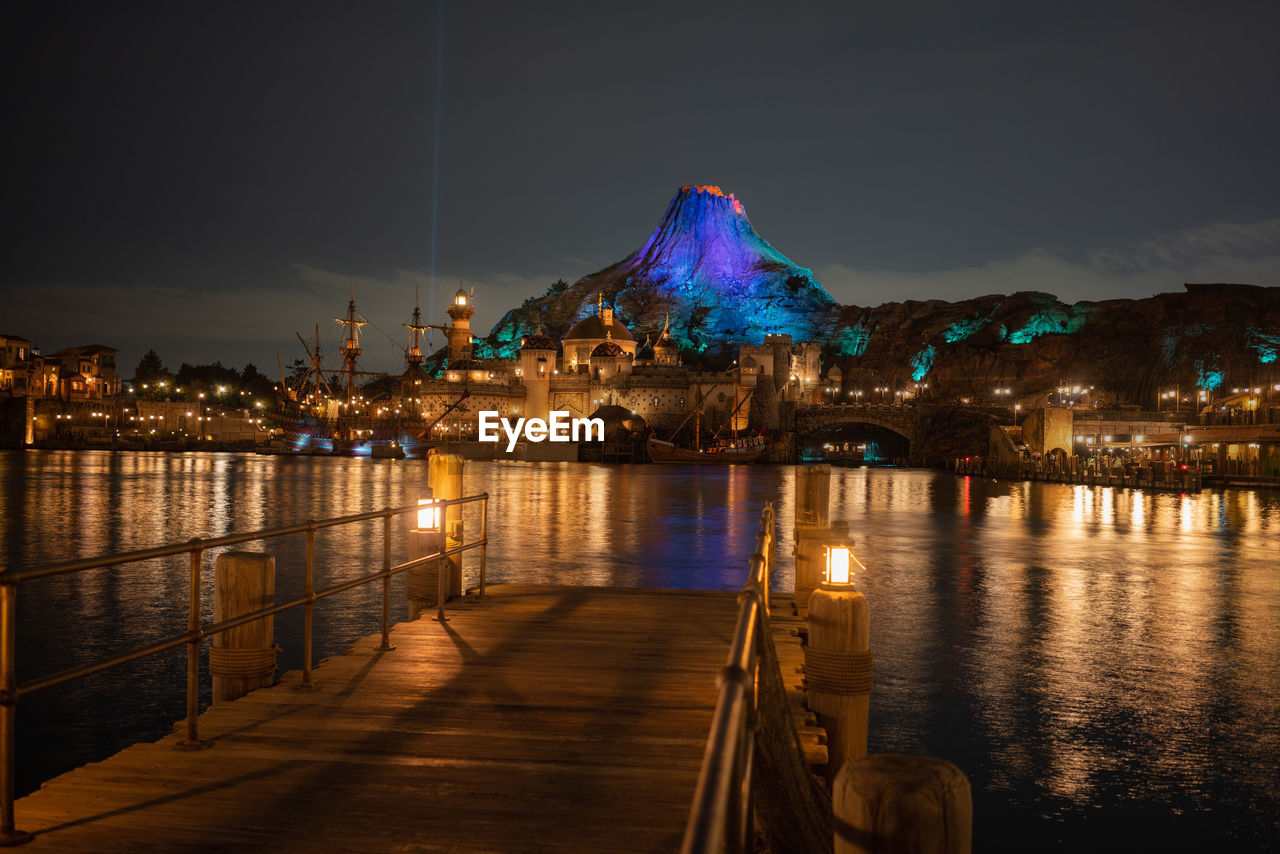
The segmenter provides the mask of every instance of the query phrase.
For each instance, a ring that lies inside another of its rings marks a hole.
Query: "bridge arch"
[[[867,459],[903,459],[911,457],[918,437],[918,414],[913,410],[886,406],[864,405],[838,405],[834,406],[813,406],[798,408],[796,415],[797,451],[802,455],[813,452],[829,441],[866,443],[871,456]]]

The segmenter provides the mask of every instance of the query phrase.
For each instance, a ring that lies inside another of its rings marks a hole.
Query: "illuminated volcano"
[[[495,327],[491,336],[497,350],[531,332],[537,324],[562,334],[571,324],[595,312],[599,293],[615,304],[620,318],[639,336],[662,327],[664,317],[670,314],[672,332],[684,348],[699,351],[761,342],[768,333],[789,333],[796,341],[816,340],[829,333],[840,308],[806,268],[797,266],[755,232],[740,201],[715,186],[686,185],[676,192],[659,224],[640,249],[606,269],[585,277],[560,294],[551,294],[509,313]]]

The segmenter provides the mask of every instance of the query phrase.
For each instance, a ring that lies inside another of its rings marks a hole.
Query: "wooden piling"
[[[963,772],[953,764],[937,757],[890,754],[881,754],[847,763],[836,777],[833,790],[835,854],[970,854],[972,840],[972,806],[970,785]]]
[[[865,596],[854,588],[823,585],[813,592],[809,602],[809,638],[804,650],[806,698],[809,709],[817,715],[819,725],[827,730],[829,759],[826,768],[826,779],[833,780],[843,764],[866,756],[870,689],[872,682],[872,658],[869,646],[869,608]]]
[[[463,459],[460,455],[446,454],[434,454],[429,457],[428,478],[433,497],[442,500],[451,500],[463,497]],[[446,548],[453,548],[463,543],[462,507],[457,505],[446,508],[443,523]],[[460,597],[462,590],[462,555],[458,554],[446,559],[449,567],[449,575],[447,581],[447,598]]]
[[[214,703],[235,700],[255,689],[273,684],[276,664],[273,617],[267,616],[227,630],[215,636],[210,651],[210,670],[212,677]],[[274,604],[275,561],[270,554],[248,552],[227,552],[218,556],[215,563],[215,592],[214,621],[219,622],[266,608]]]
[[[822,539],[828,536],[830,465],[796,466],[793,498],[794,512],[794,534],[796,565],[793,595],[798,615],[804,616],[812,592],[822,580]]]
[[[817,465],[797,466],[795,473],[795,492],[794,511],[796,528],[826,528],[829,523],[829,496],[831,467],[826,464]]]
[[[827,533],[825,529],[814,529],[796,528],[795,533],[795,563],[794,596],[793,600],[797,615],[803,617],[807,615],[812,592],[822,583],[823,547]]]

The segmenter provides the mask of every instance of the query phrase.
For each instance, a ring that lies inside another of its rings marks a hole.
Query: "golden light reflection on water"
[[[1270,770],[1280,765],[1280,497],[1263,492],[1147,493],[1113,488],[1001,482],[922,471],[835,469],[831,485],[831,519],[849,521],[855,551],[870,570],[857,580],[871,602],[877,681],[872,704],[872,750],[934,753],[954,760],[970,774],[980,811],[998,826],[1049,819],[1088,826],[1101,803],[1111,815],[1152,804],[1179,834],[1187,829],[1170,815],[1203,815],[1206,803],[1225,824],[1258,829],[1260,816],[1280,815]],[[741,585],[763,501],[774,500],[780,522],[777,589],[790,589],[794,475],[790,467],[709,468],[467,463],[464,492],[490,492],[490,581],[730,589]],[[0,454],[0,505],[5,562],[65,559],[412,503],[426,488],[425,463],[246,456],[27,452]],[[21,637],[23,679],[184,628],[186,601],[185,559],[149,563],[132,572],[101,571],[23,591]],[[165,729],[182,713],[182,662],[149,663],[157,694],[115,697],[106,682],[43,711],[51,728],[112,696],[122,718]],[[337,653],[353,638],[376,630],[379,592],[374,585],[318,607],[318,655]],[[351,577],[381,563],[381,528],[375,522],[354,533],[321,535],[321,582]],[[278,545],[279,595],[295,595],[300,586],[301,536]],[[281,615],[276,628],[289,668],[297,664],[300,615]],[[93,727],[73,725],[68,751],[112,752],[92,736]],[[479,509],[464,512],[467,536],[479,535]],[[476,557],[465,560],[468,584],[476,580]],[[137,729],[117,733],[117,743],[139,740]],[[211,606],[211,571],[206,568],[206,616]],[[392,614],[405,613],[399,592]],[[392,540],[402,555],[402,528]]]
[[[974,478],[949,481],[924,472],[891,474],[898,490],[913,478],[928,479],[940,497],[908,514],[894,511],[890,502],[846,509],[866,528],[864,561],[873,569],[862,583],[872,604],[872,638],[882,679],[873,700],[873,749],[962,754],[967,743],[992,807],[1002,798],[1035,803],[1044,814],[1084,821],[1101,805],[1113,816],[1151,807],[1171,823],[1175,816],[1219,815],[1216,834],[1276,838],[1277,788],[1268,769],[1280,766],[1280,738],[1275,710],[1280,707],[1280,501],[1275,493],[1144,494],[1136,491],[1047,484],[1003,484]],[[1189,818],[1170,825],[1198,832]]]

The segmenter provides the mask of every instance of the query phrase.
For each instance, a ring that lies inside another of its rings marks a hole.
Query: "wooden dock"
[[[217,851],[675,851],[679,848],[717,695],[717,674],[725,662],[737,613],[736,593],[498,585],[482,601],[471,595],[450,603],[444,626],[426,617],[394,627],[392,652],[378,652],[379,636],[368,637],[315,669],[316,690],[297,690],[299,673],[286,673],[277,684],[203,713],[198,728],[209,749],[190,752],[175,750],[179,735],[129,748],[117,755],[60,776],[16,804],[17,827],[36,836],[23,850],[68,852]],[[798,641],[783,644],[795,619],[774,620],[785,682],[797,682]],[[822,757],[821,734],[808,729],[802,736],[811,759]],[[774,612],[790,613],[790,603],[779,601]]]

